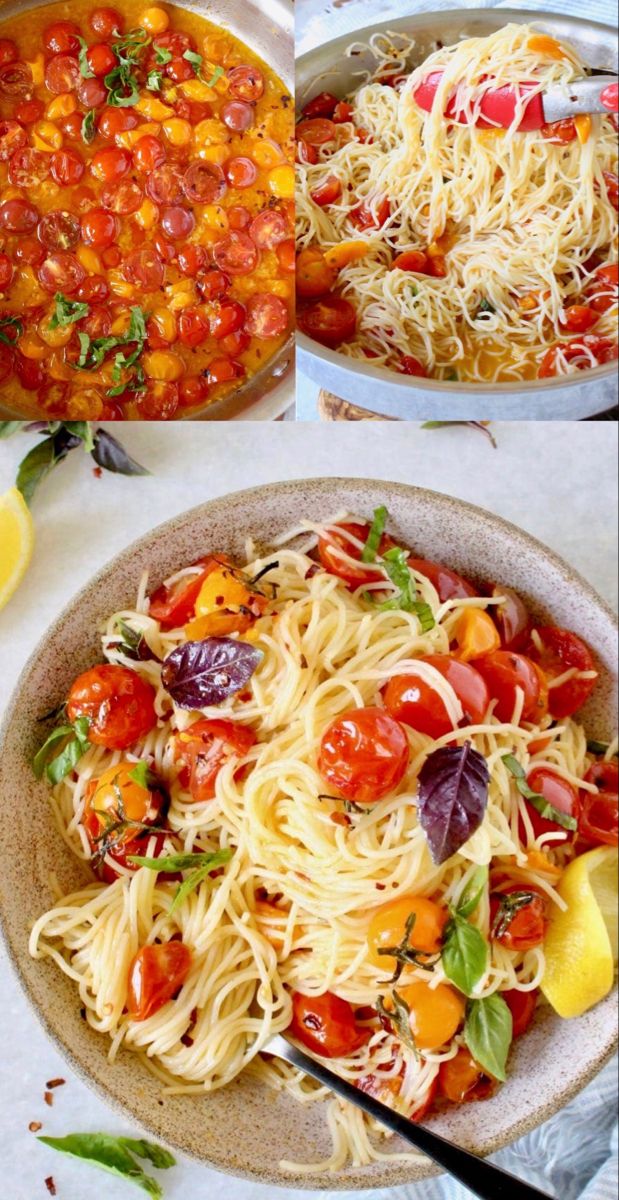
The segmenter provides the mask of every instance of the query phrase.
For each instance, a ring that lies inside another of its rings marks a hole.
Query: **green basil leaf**
[[[38,443],[23,459],[18,469],[16,485],[24,497],[26,504],[30,502],[38,485],[56,464],[58,460],[56,453],[55,440],[53,436]]]
[[[479,929],[455,913],[447,926],[442,952],[442,963],[446,975],[464,995],[471,996],[475,988],[486,972],[488,960],[488,945]]]
[[[89,314],[89,304],[71,300],[61,293],[56,293],[54,298],[55,308],[52,316],[49,321],[49,328],[52,329],[59,327],[63,327],[74,323],[85,317]]]
[[[489,875],[488,868],[486,865],[477,867],[467,884],[463,892],[457,905],[457,915],[463,918],[469,917],[476,909],[487,885]]]
[[[155,70],[149,72],[146,81],[146,88],[151,91],[156,92],[161,91],[163,83],[164,77],[162,73]]]
[[[473,1058],[489,1074],[501,1082],[506,1081],[506,1061],[512,1039],[512,1017],[509,1007],[497,992],[490,996],[479,1000],[473,1000],[468,1004],[464,1030],[464,1040]]]
[[[20,318],[16,316],[0,317],[0,342],[13,348],[15,343],[23,332],[23,324]],[[11,328],[15,330],[15,337],[11,337],[3,331],[6,328]]]
[[[23,421],[0,421],[0,440],[8,438],[23,428]]]
[[[398,547],[393,547],[383,555],[382,563],[391,581],[399,590],[398,594],[383,602],[378,605],[379,611],[385,611],[401,609],[416,614],[420,622],[422,632],[427,632],[434,627],[435,622],[431,607],[425,602],[417,600],[415,582],[408,564],[408,551]]]
[[[89,453],[95,448],[95,442],[90,422],[85,421],[79,422],[63,422],[63,426],[69,433],[78,438],[83,442],[85,451]]]
[[[578,827],[578,822],[575,818],[559,810],[549,803],[544,796],[532,790],[526,781],[526,773],[523,767],[513,755],[508,754],[500,756],[515,779],[518,790],[536,810],[542,817],[570,831],[575,831]]]
[[[78,59],[80,72],[83,78],[95,78],[94,73],[90,67],[87,58],[87,54],[89,46],[85,39],[78,35],[78,40],[80,44],[80,49]]]
[[[35,755],[32,763],[34,774],[37,779],[41,779],[44,773],[50,752],[57,743],[64,740],[68,737],[74,735],[73,725],[63,725],[54,729],[40,748]]]
[[[163,1193],[160,1183],[145,1172],[133,1155],[148,1159],[156,1166],[166,1168],[174,1165],[175,1160],[170,1153],[152,1143],[135,1139],[117,1137],[101,1133],[88,1133],[84,1134],[71,1134],[63,1138],[39,1136],[38,1140],[53,1149],[72,1157],[87,1161],[105,1171],[134,1183],[155,1200],[161,1200]]]
[[[232,858],[232,850],[227,848],[213,853],[198,853],[192,852],[156,857],[128,856],[127,860],[138,866],[165,873],[173,873],[199,867],[212,870],[227,863]]]
[[[591,739],[587,740],[587,750],[593,754],[602,756],[606,754],[609,748],[610,743],[606,743]],[[17,422],[12,424],[21,424]],[[3,435],[0,431],[0,437]],[[11,424],[10,422],[6,424]]]
[[[129,777],[139,786],[145,789],[149,789],[151,783],[152,775],[147,763],[141,759],[129,773]]]
[[[205,81],[209,87],[213,87],[219,79],[223,76],[224,72],[223,68],[221,66],[217,66],[211,78],[207,81]]]
[[[173,57],[171,51],[164,47],[158,46],[155,49],[155,62],[159,65],[164,65],[170,62]]]
[[[388,509],[384,506],[380,506],[374,510],[373,519],[366,542],[361,553],[361,561],[365,563],[371,563],[375,562],[388,516]]]
[[[203,59],[202,55],[188,49],[183,53],[182,58],[189,62],[191,66],[193,66],[196,75],[199,75]]]
[[[81,136],[84,143],[89,144],[93,141],[96,135],[95,118],[96,114],[94,109],[90,109],[85,114],[82,121],[81,130]]]

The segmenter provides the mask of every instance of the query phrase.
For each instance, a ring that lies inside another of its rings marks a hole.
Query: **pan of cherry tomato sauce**
[[[234,36],[194,12],[167,5],[120,4],[112,8],[77,2],[35,8],[0,23],[0,401],[12,411],[63,418],[108,419],[172,419],[194,414],[242,389],[285,346],[293,323],[294,237],[293,104],[286,87],[268,66]]]

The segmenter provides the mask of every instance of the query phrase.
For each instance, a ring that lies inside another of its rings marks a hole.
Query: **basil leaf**
[[[146,88],[154,92],[161,91],[163,83],[164,77],[162,73],[155,70],[149,72],[146,81]]]
[[[95,118],[96,114],[94,109],[90,109],[84,115],[81,127],[81,136],[84,143],[89,144],[93,141],[96,135]]]
[[[185,900],[209,875],[213,868],[212,864],[206,864],[196,870],[185,880],[180,884],[175,893],[168,915],[172,915],[182,904]]]
[[[464,995],[470,996],[486,972],[488,960],[488,946],[479,929],[455,913],[448,924],[442,951],[442,963],[446,975]]]
[[[89,746],[88,733],[90,722],[88,717],[80,717],[71,725],[61,726],[59,730],[55,729],[34,757],[33,766],[36,777],[40,779],[44,771],[51,784],[55,785],[73,770]],[[65,743],[58,754],[50,759],[50,752],[60,739]]]
[[[207,81],[205,81],[209,87],[213,87],[219,79],[223,76],[224,72],[222,66],[217,66],[211,78]]]
[[[172,53],[166,47],[157,46],[155,49],[155,62],[159,65],[164,65],[171,61],[173,57]]]
[[[182,853],[158,857],[127,856],[127,860],[139,866],[165,873],[174,873],[198,867],[207,867],[212,870],[227,863],[232,858],[232,851],[229,847],[213,853],[198,853],[194,852]]]
[[[602,756],[606,754],[609,748],[610,743],[605,743],[595,740],[589,739],[586,744],[588,751],[593,754]],[[12,423],[19,425],[19,422]],[[0,438],[2,435],[1,430],[0,432]],[[11,424],[11,422],[7,422],[6,424]]]
[[[380,506],[374,510],[373,519],[366,542],[361,553],[361,561],[365,563],[371,563],[375,562],[380,543],[388,516],[388,509],[384,506]]]
[[[20,318],[16,316],[0,317],[0,342],[10,347],[14,347],[16,341],[23,334],[23,324]],[[8,334],[4,332],[4,328],[12,328],[15,332],[15,336],[11,338]]]
[[[98,429],[95,435],[92,457],[99,466],[111,472],[131,476],[145,476],[151,474],[148,470],[131,458],[117,439],[106,430]]]
[[[7,439],[15,433],[21,430],[23,426],[23,422],[19,421],[0,421],[0,439]]]
[[[506,1079],[506,1061],[512,1039],[512,1017],[509,1007],[497,992],[488,997],[470,1002],[468,1006],[464,1029],[464,1040],[472,1056],[491,1076],[504,1083]]]
[[[78,438],[83,442],[85,451],[89,453],[94,449],[94,439],[89,421],[82,421],[80,422],[63,422],[64,429],[74,436]]]
[[[468,917],[474,912],[478,905],[488,882],[489,873],[486,865],[477,867],[467,884],[463,892],[457,905],[457,915],[464,918]]]
[[[80,72],[83,78],[95,78],[94,73],[90,67],[87,58],[87,54],[89,46],[85,39],[78,35],[78,40],[80,44],[80,49],[78,57]]]
[[[16,485],[26,501],[29,504],[39,484],[54,467],[65,458],[71,449],[79,446],[81,440],[60,425],[51,436],[38,443],[25,457],[20,464],[17,472]]]
[[[480,303],[475,314],[475,320],[484,314],[495,314],[496,310],[492,304],[485,298],[483,298]]]
[[[49,321],[49,328],[52,329],[59,327],[63,327],[74,323],[88,315],[89,311],[89,304],[76,301],[72,301],[61,293],[56,293],[54,298],[55,306],[54,312]]]
[[[417,809],[419,821],[425,833],[434,863],[438,866],[458,851],[481,825],[486,811],[488,796],[489,773],[486,759],[467,741],[462,747],[446,746],[430,753],[419,774]]]
[[[578,828],[577,819],[555,808],[543,795],[532,790],[526,781],[526,773],[523,767],[513,755],[501,755],[502,760],[515,778],[517,789],[542,817],[572,832]]]
[[[168,1151],[149,1142],[99,1133],[87,1133],[83,1134],[72,1134],[62,1138],[39,1136],[38,1140],[53,1149],[72,1157],[87,1161],[105,1171],[134,1183],[156,1200],[161,1200],[163,1193],[160,1183],[144,1172],[134,1155],[150,1160],[155,1166],[163,1168],[171,1167],[176,1161]]]
[[[203,56],[189,49],[183,53],[182,58],[190,63],[190,65],[194,68],[196,75],[199,75],[203,59]]]
[[[498,445],[496,440],[488,427],[488,422],[478,421],[439,420],[435,421],[427,421],[421,424],[421,429],[432,429],[444,427],[456,426],[469,427],[478,430],[486,436],[490,442],[493,448],[497,449]],[[457,373],[447,377],[447,379],[457,379]]]
[[[163,687],[179,707],[190,710],[218,704],[244,687],[262,660],[262,653],[246,642],[226,637],[210,637],[203,640],[185,642],[174,649],[163,662],[161,679]]]
[[[74,734],[73,725],[63,725],[54,729],[40,748],[35,755],[32,763],[35,776],[38,779],[42,778],[51,749],[59,742]]]
[[[400,590],[397,594],[386,601],[378,604],[378,611],[402,610],[416,613],[420,623],[422,632],[426,632],[433,628],[435,624],[434,616],[430,607],[427,603],[416,599],[416,588],[413,576],[408,565],[408,551],[398,547],[393,547],[384,554],[381,561],[391,581]]]
[[[148,790],[152,785],[155,778],[147,763],[141,759],[130,772],[129,776],[138,786]]]

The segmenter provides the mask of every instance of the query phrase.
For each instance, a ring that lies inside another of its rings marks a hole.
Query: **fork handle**
[[[482,1200],[524,1200],[553,1200],[553,1197],[472,1153],[461,1148],[398,1113],[334,1073],[319,1060],[311,1057],[286,1039],[286,1060],[323,1084],[327,1085],[333,1092],[357,1106],[425,1154]]]

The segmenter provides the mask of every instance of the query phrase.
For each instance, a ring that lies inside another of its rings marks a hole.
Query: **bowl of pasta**
[[[9,954],[36,1015],[71,1064],[101,1095],[154,1136],[220,1170],[270,1183],[332,1190],[382,1188],[431,1175],[431,1164],[261,1049],[283,1029],[365,1091],[468,1148],[488,1155],[548,1118],[590,1079],[612,1053],[616,1034],[611,908],[617,859],[616,672],[616,629],[612,614],[586,581],[531,536],[487,512],[439,493],[381,481],[312,479],[257,488],[211,501],[151,531],[101,570],[52,626],[24,669],[0,736],[0,912]]]
[[[615,403],[617,339],[617,116],[609,112],[527,124],[524,97],[566,96],[574,82],[617,71],[617,31],[577,17],[517,10],[475,10],[406,14],[316,47],[297,61],[297,327],[301,369],[341,397],[393,417],[441,416],[448,397],[449,414],[466,419],[489,415],[501,418],[586,417]],[[506,117],[486,113],[492,97],[503,92],[519,98]]]

